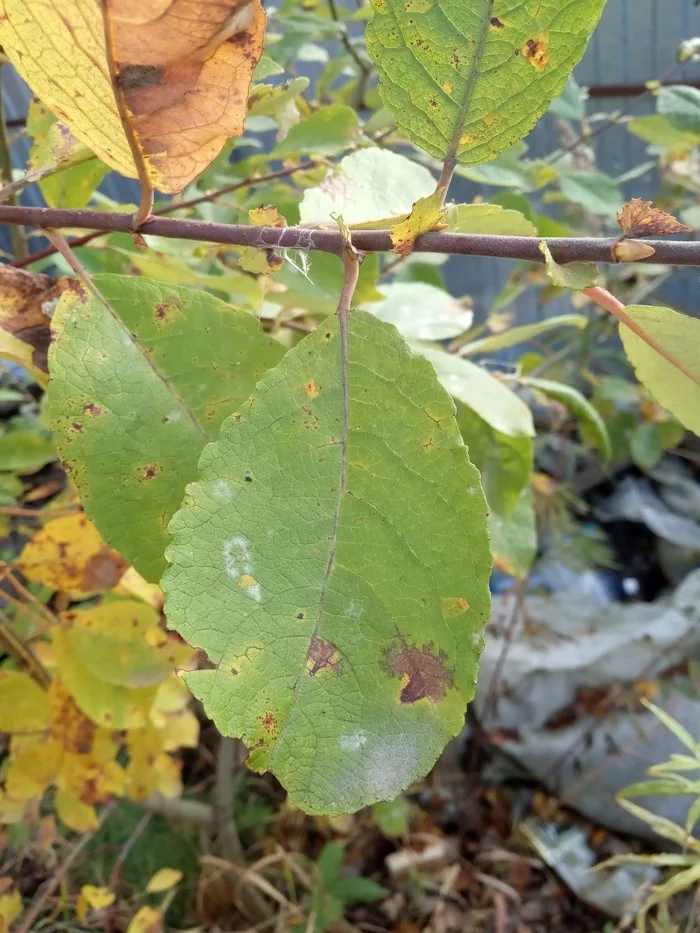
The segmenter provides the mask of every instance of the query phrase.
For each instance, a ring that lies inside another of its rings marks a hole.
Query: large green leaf
[[[402,132],[436,158],[454,156],[465,165],[489,161],[526,135],[563,89],[574,66],[578,63],[601,14],[605,0],[524,0],[520,3],[504,0],[373,0],[375,15],[367,27],[367,48],[380,76],[380,94]]]
[[[585,424],[591,436],[595,441],[600,453],[605,460],[611,459],[612,453],[612,447],[606,424],[599,412],[587,398],[574,387],[552,380],[533,377],[524,377],[520,380],[523,384],[564,405],[571,414]]]
[[[447,741],[461,730],[465,705],[473,695],[484,620],[488,616],[490,559],[484,496],[456,425],[453,403],[425,361],[412,355],[395,328],[360,310],[349,319],[349,364],[346,371],[337,316],[329,317],[263,378],[249,402],[224,423],[218,442],[204,449],[199,477],[169,526],[174,538],[167,556],[173,565],[163,578],[169,622],[192,644],[204,648],[215,668],[188,674],[188,684],[224,734],[240,736],[251,751],[248,764],[256,771],[272,770],[286,787],[293,802],[309,812],[342,813],[394,796],[431,767]]]
[[[628,306],[626,311],[643,330],[666,349],[682,364],[695,375],[695,381],[673,365],[626,326],[620,324],[620,334],[626,354],[634,366],[638,378],[657,400],[662,405],[689,429],[700,436],[700,321],[667,308],[650,306]]]
[[[167,523],[180,503],[187,483],[195,476],[198,457],[225,417],[249,395],[258,379],[283,356],[283,348],[263,334],[257,319],[201,291],[165,286],[146,278],[105,275],[94,279],[103,299],[73,289],[64,294],[52,321],[57,337],[50,351],[50,413],[59,451],[80,491],[83,505],[107,542],[114,547],[149,580],[157,580],[165,567],[163,554],[168,540]]]

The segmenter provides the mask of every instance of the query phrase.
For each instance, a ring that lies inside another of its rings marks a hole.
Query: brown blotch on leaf
[[[502,29],[506,27],[503,23],[498,17],[494,16],[490,18],[490,23],[491,27],[498,29]]]
[[[314,380],[309,380],[305,386],[305,391],[307,395],[311,398],[316,398],[320,393],[320,391]]]
[[[154,478],[162,471],[162,466],[155,464],[148,464],[140,469],[139,480],[141,482],[145,482]]]
[[[93,417],[98,417],[103,414],[103,407],[91,402],[84,405],[83,409],[85,413]]]
[[[340,654],[337,648],[333,643],[315,635],[312,638],[307,659],[307,666],[310,676],[315,676],[318,671],[328,669],[337,675],[341,673],[341,661]]]
[[[269,711],[259,718],[264,730],[271,735],[277,735],[277,718]]]
[[[672,215],[653,206],[653,202],[640,199],[631,199],[617,214],[617,219],[624,236],[631,239],[656,236],[667,236],[682,233],[688,233],[693,232],[691,228],[681,223]]]
[[[79,434],[83,432],[84,428],[83,424],[79,422],[74,422],[71,424],[71,428],[75,433]]]
[[[546,53],[549,45],[549,32],[545,32],[537,36],[532,38],[527,41],[521,50],[524,55],[536,70],[541,71],[551,62]]]
[[[454,684],[453,673],[446,666],[446,654],[442,651],[436,654],[432,642],[419,647],[410,645],[403,636],[398,642],[387,649],[385,653],[385,669],[391,674],[403,679],[403,687],[400,697],[401,703],[412,703],[422,699],[429,699],[433,701],[440,701]]]
[[[120,69],[115,82],[118,88],[124,91],[147,87],[158,87],[162,82],[162,70],[158,67],[147,65],[129,65]]]
[[[82,580],[82,588],[85,592],[109,590],[115,586],[127,568],[126,562],[115,552],[105,549],[92,557],[87,563],[84,570]]]

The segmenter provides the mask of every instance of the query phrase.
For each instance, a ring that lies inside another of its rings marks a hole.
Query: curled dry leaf
[[[30,371],[40,382],[45,383],[48,371],[47,356],[50,340],[50,321],[59,298],[70,282],[65,276],[57,280],[45,274],[32,273],[3,264],[0,268],[0,356],[18,364]]]
[[[110,0],[103,5],[93,0],[0,0],[0,45],[32,90],[81,141],[114,169],[129,177],[139,176],[164,193],[178,192],[212,162],[229,138],[242,134],[252,73],[262,53],[265,15],[258,0]]]
[[[627,240],[622,238],[614,244],[612,251],[613,257],[616,263],[631,262],[637,262],[641,260],[649,258],[655,254],[656,250],[648,244],[634,240]]]
[[[422,234],[434,230],[440,230],[445,228],[446,209],[442,206],[443,190],[439,189],[432,194],[425,198],[421,198],[414,203],[410,214],[407,218],[392,226],[391,233],[392,248],[394,252],[403,257],[408,256],[414,249],[415,240]]]
[[[669,213],[654,207],[652,202],[639,199],[631,199],[616,215],[624,236],[630,238],[667,236],[680,233],[691,232],[691,228],[681,223]]]

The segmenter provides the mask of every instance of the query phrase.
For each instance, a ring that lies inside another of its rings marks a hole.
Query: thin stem
[[[457,162],[457,158],[453,156],[447,156],[444,161],[442,171],[437,186],[437,190],[441,192],[440,199],[441,206],[444,205],[449,187],[453,178]]]
[[[107,887],[116,895],[119,886],[124,865],[133,847],[152,819],[152,814],[146,812],[141,818],[122,847],[111,871]],[[112,933],[117,912],[117,903],[116,898],[114,903],[107,908],[104,923],[104,933]]]
[[[195,241],[281,249],[315,250],[342,255],[343,235],[339,230],[319,230],[296,226],[282,228],[224,224],[182,218],[152,217],[144,227],[142,233]],[[414,251],[452,255],[472,255],[537,262],[543,262],[540,246],[542,239],[535,237],[485,235],[432,231],[417,238]],[[79,228],[115,232],[133,232],[130,216],[123,213],[0,205],[0,223],[31,225],[40,228]],[[574,238],[545,238],[556,262],[586,261],[612,264],[615,239],[590,237]],[[652,260],[654,264],[686,266],[700,266],[700,241],[672,241],[652,240],[647,242],[656,250]],[[362,252],[392,252],[391,231],[353,231],[353,245]]]
[[[211,202],[224,195],[248,187],[252,187],[261,183],[290,176],[299,171],[316,167],[318,163],[315,159],[306,164],[283,169],[253,178],[247,179],[224,186],[209,193],[179,202],[172,202],[153,212],[153,216],[164,216],[179,210],[195,207],[201,204]],[[52,245],[35,252],[21,260],[11,264],[17,267],[23,267],[55,254],[58,250]],[[109,231],[98,230],[71,241],[67,244],[73,249],[85,245],[100,237],[105,236]]]
[[[371,73],[371,69],[369,63],[365,61],[357,50],[353,45],[348,34],[347,29],[340,16],[335,0],[328,0],[328,6],[331,17],[341,28],[341,41],[345,49],[356,64],[358,68],[358,83],[350,105],[357,109],[363,105],[367,84]]]
[[[619,322],[630,330],[653,350],[697,385],[700,386],[700,376],[688,367],[650,334],[644,330],[638,322],[631,316],[627,312],[624,305],[609,292],[601,287],[593,287],[585,290],[585,294],[600,306],[615,316]]]
[[[132,219],[133,228],[138,231],[151,215],[154,199],[154,189],[145,154],[138,140],[124,95],[118,67],[114,55],[114,36],[110,0],[103,0],[103,12],[105,48],[111,81],[123,129],[129,144],[141,187],[140,204]]]
[[[12,185],[12,167],[11,154],[7,136],[2,88],[2,66],[0,63],[0,174],[2,178],[3,188],[8,185]],[[26,243],[21,228],[13,225],[10,230],[10,234],[14,259],[21,259],[26,256],[27,250]],[[14,191],[7,198],[9,204],[15,205]]]
[[[98,820],[98,828],[85,833],[77,840],[31,907],[17,926],[14,933],[31,933],[35,928],[35,924],[45,907],[47,902],[70,870],[77,859],[98,830],[115,809],[116,803],[111,801],[102,811]]]
[[[19,638],[12,631],[10,619],[0,610],[0,643],[6,651],[20,667],[24,667],[32,677],[40,686],[47,688],[50,683],[50,679],[46,671],[29,647]]]

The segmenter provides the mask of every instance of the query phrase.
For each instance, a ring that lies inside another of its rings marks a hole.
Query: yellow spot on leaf
[[[320,390],[314,381],[311,380],[305,384],[305,391],[308,397],[312,398],[316,398],[320,394]]]
[[[445,619],[461,615],[467,612],[470,607],[468,601],[463,597],[459,597],[455,598],[446,598],[442,600],[442,614]]]
[[[257,585],[257,580],[253,577],[249,575],[245,574],[238,579],[237,586],[240,588],[246,588],[251,587]]]

